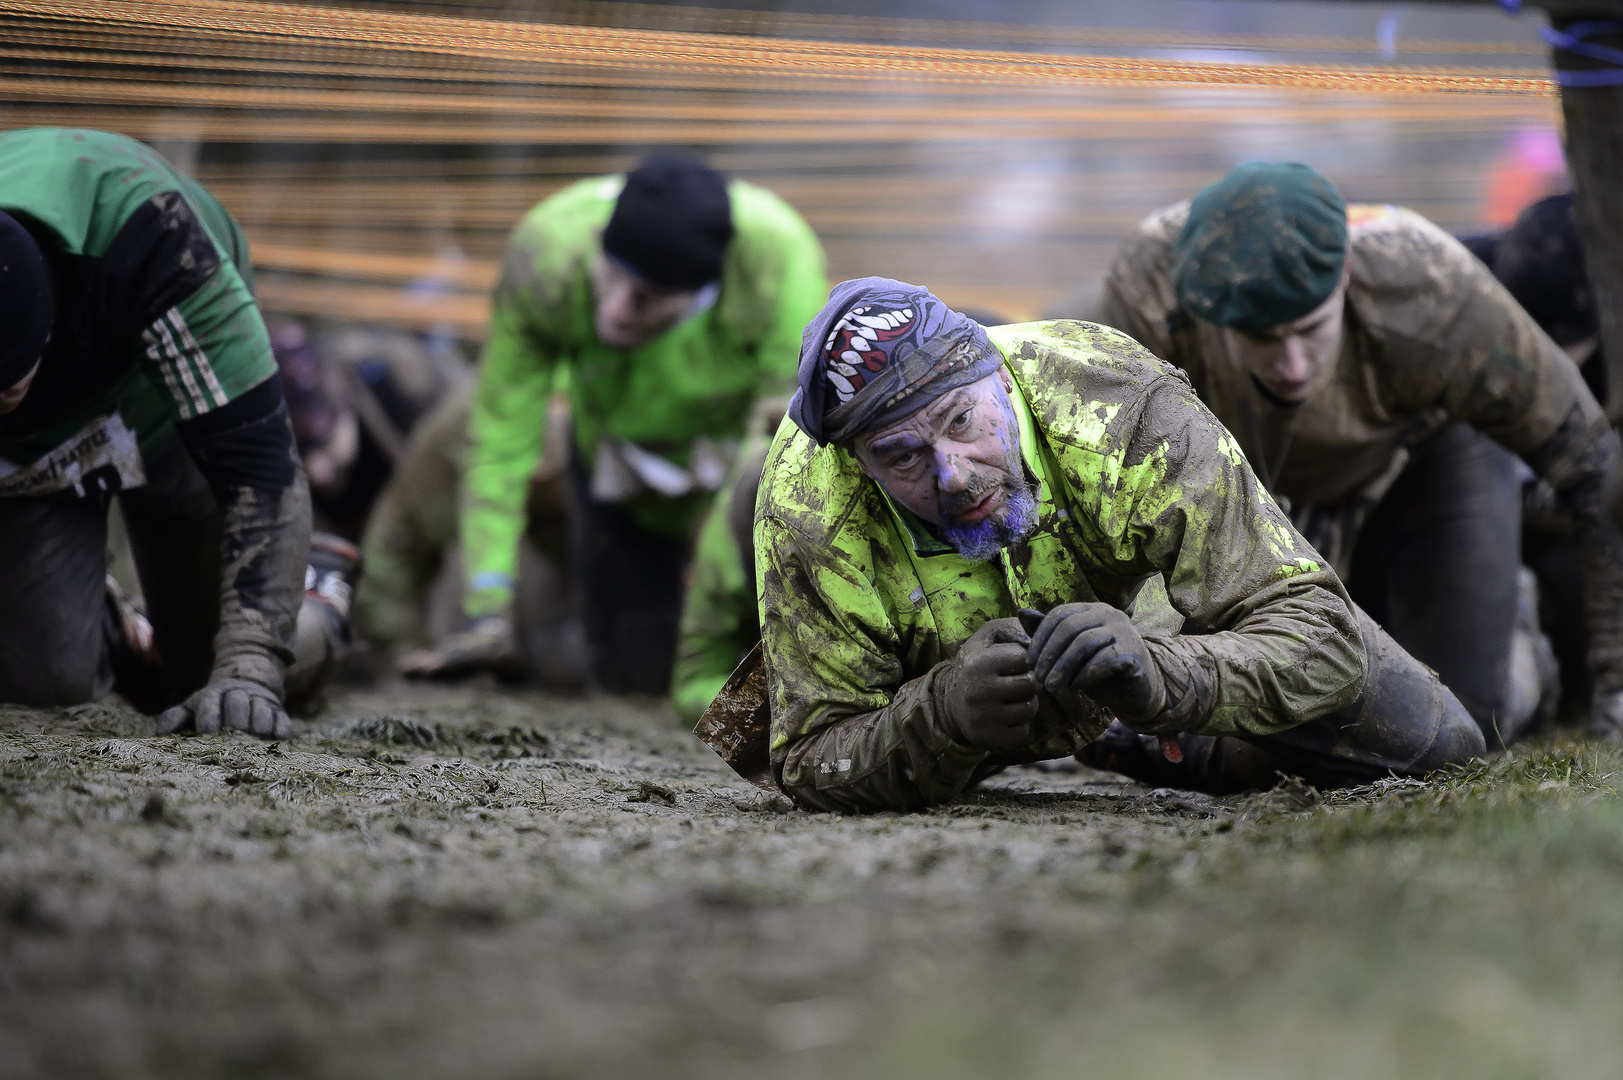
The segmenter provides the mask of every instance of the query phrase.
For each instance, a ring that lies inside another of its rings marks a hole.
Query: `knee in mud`
[[[1484,756],[1487,750],[1487,744],[1480,726],[1452,692],[1443,687],[1441,715],[1438,719],[1436,737],[1430,748],[1414,762],[1413,771],[1423,773]]]

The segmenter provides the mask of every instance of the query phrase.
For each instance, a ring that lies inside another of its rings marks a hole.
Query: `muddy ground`
[[[1219,800],[1150,791],[1087,771],[1019,770],[935,813],[854,818],[800,812],[734,778],[659,705],[460,688],[343,693],[284,746],[238,736],[149,738],[150,722],[115,703],[48,712],[0,707],[0,1077],[937,1077],[1602,1077],[1623,1073],[1623,752],[1555,740],[1430,784],[1392,783],[1332,797],[1301,789]]]

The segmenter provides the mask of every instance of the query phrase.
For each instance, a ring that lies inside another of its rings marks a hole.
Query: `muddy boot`
[[[1076,753],[1077,759],[1092,768],[1115,772],[1152,787],[1169,787],[1218,794],[1273,788],[1285,763],[1271,753],[1236,739],[1179,733],[1175,736],[1140,735],[1115,722],[1096,740]]]
[[[285,673],[285,700],[290,710],[309,710],[352,649],[349,616],[354,587],[361,570],[361,559],[355,546],[335,535],[317,532],[312,534],[309,563],[306,570],[305,595],[298,614],[293,645],[294,659]]]

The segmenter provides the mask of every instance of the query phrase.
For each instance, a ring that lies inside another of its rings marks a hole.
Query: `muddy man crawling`
[[[873,277],[842,283],[804,335],[796,396],[767,458],[755,523],[771,716],[771,764],[780,787],[805,806],[830,810],[913,809],[945,801],[997,766],[1074,755],[1158,782],[1226,790],[1273,784],[1280,769],[1325,786],[1424,773],[1483,753],[1483,735],[1452,693],[1355,608],[1334,572],[1273,502],[1230,435],[1197,398],[1185,377],[1117,331],[1081,322],[1049,322],[984,329],[918,286]],[[1140,733],[1176,739],[1178,763],[1142,754]]]
[[[163,709],[158,731],[236,729],[278,739],[292,734],[283,695],[316,690],[344,641],[353,549],[330,545],[310,564],[310,504],[265,326],[253,297],[246,243],[238,226],[208,192],[143,144],[108,132],[36,127],[0,137],[0,438],[0,702],[39,706],[82,704],[117,689],[143,708]],[[145,595],[147,623],[107,582],[107,511],[115,499],[121,507]]]

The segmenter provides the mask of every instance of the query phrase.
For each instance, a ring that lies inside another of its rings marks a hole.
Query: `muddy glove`
[[[1038,715],[1037,685],[1027,665],[1027,634],[1013,618],[986,622],[964,645],[936,679],[936,698],[951,735],[964,746],[991,751],[1008,750],[1023,745],[1029,738],[1030,723]]]
[[[239,730],[265,738],[286,739],[292,736],[292,724],[282,705],[279,694],[251,680],[234,678],[210,683],[195,693],[182,704],[172,707],[159,716],[156,732],[161,735],[189,728],[200,734],[210,734],[225,730]]]
[[[1164,682],[1145,642],[1125,612],[1104,603],[1070,603],[1051,609],[1031,637],[1027,659],[1034,678],[1052,695],[1068,690],[1085,694],[1112,711],[1129,728],[1150,728],[1167,701]]]
[[[478,619],[467,629],[448,638],[433,648],[414,650],[402,656],[396,664],[397,671],[408,679],[450,679],[483,671],[492,671],[501,676],[518,677],[524,673],[524,662],[511,624],[505,616],[493,615]]]

